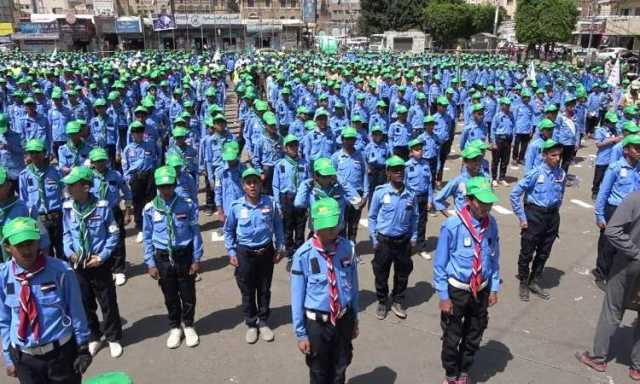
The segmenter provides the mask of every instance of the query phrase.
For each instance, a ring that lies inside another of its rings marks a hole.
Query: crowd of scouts
[[[56,58],[7,54],[0,75],[0,216],[3,262],[0,266],[0,331],[7,374],[25,383],[79,383],[91,360],[106,344],[113,359],[122,355],[122,327],[115,288],[126,283],[125,226],[133,222],[150,277],[158,281],[168,313],[167,348],[194,347],[200,342],[194,323],[199,263],[205,251],[199,225],[201,214],[219,222],[241,297],[247,343],[275,340],[269,322],[273,266],[285,258],[290,277],[292,322],[299,349],[306,357],[311,384],[343,383],[353,355],[352,340],[359,336],[358,257],[355,242],[365,206],[368,232],[374,252],[372,263],[377,298],[376,317],[383,321],[390,311],[401,320],[407,317],[405,296],[415,254],[431,261],[426,242],[427,218],[439,211],[447,217],[440,229],[433,261],[433,278],[441,313],[444,384],[469,384],[469,373],[488,321],[488,308],[497,303],[501,286],[499,230],[490,209],[498,199],[494,188],[512,187],[509,200],[521,227],[521,247],[518,259],[519,298],[528,302],[531,293],[547,300],[551,297],[540,281],[560,224],[559,211],[566,187],[578,182],[568,171],[580,147],[594,142],[597,148],[592,188],[597,226],[601,229],[594,278],[608,296],[621,296],[619,287],[608,288],[618,247],[604,231],[624,197],[640,189],[638,108],[640,104],[640,79],[609,86],[605,72],[596,67],[578,69],[562,63],[540,65],[536,76],[501,57],[355,54],[319,58],[309,54],[267,54],[244,57],[147,52],[99,58],[89,54],[61,54]],[[621,321],[621,312],[612,310],[602,315],[607,325],[593,351],[577,357],[596,370],[606,369],[607,337]],[[226,104],[232,92],[238,96],[237,130],[228,129]],[[510,164],[524,167],[523,177],[515,182],[506,174]],[[631,378],[640,379],[640,361],[630,367]],[[445,182],[442,175],[448,163],[456,175]],[[453,148],[457,125],[462,127],[458,148]],[[461,165],[448,155],[459,153]],[[201,186],[206,200],[197,200]]]

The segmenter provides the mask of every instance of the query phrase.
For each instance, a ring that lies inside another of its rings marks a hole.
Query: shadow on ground
[[[231,308],[227,308],[215,311],[197,320],[194,326],[201,335],[207,335],[233,329],[238,325],[245,323],[240,305]],[[271,308],[270,316],[268,322],[269,326],[274,330],[284,325],[291,323],[291,316],[290,305]]]
[[[397,373],[388,367],[384,366],[380,367],[376,367],[373,371],[363,374],[359,375],[348,380],[347,384],[391,384],[395,383],[397,378]]]
[[[504,372],[508,364],[514,357],[509,348],[504,344],[495,340],[489,340],[486,344],[479,349],[477,353],[469,376],[474,380],[473,382],[483,383],[490,382],[491,379],[499,373]]]

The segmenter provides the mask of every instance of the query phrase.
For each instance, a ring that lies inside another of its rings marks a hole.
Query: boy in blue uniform
[[[215,172],[214,185],[215,202],[217,209],[217,213],[220,223],[224,223],[226,213],[230,211],[233,202],[243,196],[241,176],[246,168],[238,161],[239,149],[239,144],[236,142],[227,142],[222,151],[222,160],[225,164],[218,167]]]
[[[12,257],[11,261],[0,265],[0,332],[7,375],[11,377],[17,377],[20,383],[37,384],[80,384],[82,375],[93,361],[88,350],[89,333],[86,316],[83,308],[79,284],[72,270],[62,261],[44,256],[39,249],[40,235],[37,222],[29,217],[18,217],[5,224],[2,231],[5,248]],[[52,302],[59,304],[54,306],[46,304]]]
[[[98,200],[107,200],[120,233],[125,235],[125,225],[130,223],[132,218],[132,193],[121,174],[109,167],[107,151],[102,148],[95,148],[89,154],[89,158],[94,171],[94,178],[92,188],[92,192]],[[126,268],[126,252],[124,235],[119,237],[118,243],[113,252],[112,257],[112,273],[117,286],[123,286],[126,282],[126,277],[124,273]],[[125,210],[124,214],[120,206],[121,199],[125,201]]]
[[[538,123],[537,128],[538,136],[528,146],[524,161],[524,172],[525,174],[532,169],[542,163],[542,145],[546,140],[551,138],[554,130],[555,124],[552,120],[545,118]]]
[[[58,167],[64,175],[68,174],[72,167],[84,165],[92,148],[83,137],[81,131],[81,125],[77,120],[73,120],[66,123],[65,132],[68,138],[66,143],[59,146],[57,151]]]
[[[413,192],[409,190],[404,183],[405,177],[405,162],[400,156],[393,156],[386,160],[386,170],[388,183],[376,188],[372,199],[368,216],[369,232],[375,254],[372,262],[378,303],[376,317],[381,320],[385,319],[390,306],[396,316],[402,319],[407,317],[404,305],[404,297],[408,283],[409,276],[414,267],[411,258],[411,247],[416,245],[417,233],[418,206]],[[390,301],[389,294],[388,280],[392,263],[394,268],[393,288]]]
[[[515,122],[510,109],[511,102],[509,98],[504,97],[499,100],[500,104],[500,111],[496,113],[491,124],[490,135],[491,148],[493,152],[492,157],[491,170],[493,187],[497,186],[499,180],[504,187],[509,185],[505,178],[510,157],[511,147]]]
[[[287,270],[290,270],[292,257],[296,250],[303,244],[305,237],[304,235],[307,217],[307,208],[295,208],[294,201],[299,185],[310,177],[308,165],[305,161],[299,158],[299,142],[296,136],[289,134],[284,139],[284,143],[285,156],[275,164],[273,178],[272,190],[274,200],[279,206],[283,216],[284,234],[285,238],[284,242],[288,257]]]
[[[498,300],[497,294],[500,289],[500,271],[499,262],[500,248],[497,224],[495,220],[490,214],[492,204],[498,200],[492,189],[488,179],[480,176],[466,180],[466,202],[462,209],[458,211],[456,216],[449,217],[441,226],[433,269],[433,281],[440,300],[441,326],[443,330],[442,345],[442,362],[446,375],[443,384],[467,384],[474,357],[488,323],[488,307],[495,305]]]
[[[122,356],[123,349],[119,342],[122,336],[122,328],[115,287],[110,267],[112,254],[121,236],[107,201],[96,199],[90,192],[94,175],[90,168],[83,166],[74,168],[62,180],[66,185],[71,199],[63,203],[64,252],[67,259],[75,271],[82,291],[82,300],[87,316],[90,333],[89,352],[95,357],[102,344],[103,333],[108,342],[111,356],[115,358]],[[96,313],[97,309],[96,301],[100,304],[103,321],[101,326]]]
[[[440,164],[440,155],[441,145],[439,137],[434,133],[435,123],[435,119],[433,115],[428,115],[423,119],[424,132],[416,138],[423,144],[423,157],[428,163],[431,173],[431,177],[432,187],[435,186],[437,175]]]
[[[597,150],[595,164],[593,182],[591,191],[592,193],[592,200],[595,200],[597,196],[599,188],[607,168],[611,162],[611,155],[612,149],[616,143],[622,141],[623,137],[618,135],[616,129],[616,123],[619,121],[617,115],[613,112],[607,112],[604,117],[602,125],[596,128],[594,136],[594,139]]]
[[[48,164],[44,143],[38,139],[32,139],[26,143],[25,150],[29,164],[19,175],[19,198],[24,201],[29,210],[30,216],[39,221],[47,231],[51,242],[50,255],[62,259],[64,258],[62,242],[62,212],[63,186],[61,182],[62,174],[58,169]]]
[[[198,208],[197,199],[197,188],[195,179],[186,170],[187,166],[183,158],[176,153],[166,155],[165,165],[175,168],[176,174],[176,182],[175,193],[189,202],[193,203]]]
[[[274,335],[267,322],[270,312],[271,286],[274,264],[279,262],[284,254],[282,218],[278,206],[270,196],[261,194],[262,190],[262,184],[260,173],[253,168],[247,168],[242,175],[245,196],[235,201],[227,215],[224,227],[225,246],[230,258],[230,264],[234,266],[236,281],[241,292],[243,312],[248,329],[244,340],[251,345],[257,342],[259,333],[264,341],[270,342],[274,340]]]
[[[145,206],[143,215],[144,247],[144,259],[150,277],[158,281],[164,297],[167,310],[170,330],[166,345],[168,349],[179,348],[184,329],[185,343],[189,348],[199,345],[199,337],[193,327],[196,303],[195,276],[199,270],[199,262],[203,253],[203,244],[198,221],[197,207],[175,193],[176,175],[174,167],[164,166],[155,170],[154,177],[157,193],[153,200]]]
[[[423,143],[418,139],[414,139],[409,142],[410,154],[410,158],[406,163],[405,178],[404,182],[408,190],[412,191],[415,197],[418,211],[417,238],[417,248],[420,249],[420,256],[427,260],[431,260],[431,256],[426,250],[425,238],[428,215],[428,211],[431,209],[433,197],[432,183],[432,172],[426,159],[423,158]]]
[[[390,155],[390,151],[388,143],[384,139],[384,135],[382,125],[374,125],[371,129],[371,135],[372,141],[365,146],[364,152],[364,156],[366,160],[369,183],[369,189],[367,192],[369,199],[369,203],[376,187],[385,183],[386,183],[385,165],[385,161]]]
[[[357,266],[358,262],[353,243],[338,235],[341,212],[338,202],[331,198],[322,198],[312,204],[311,211],[313,225],[316,231],[314,237],[308,240],[295,252],[291,273],[291,301],[292,321],[299,351],[305,355],[306,364],[309,368],[310,382],[316,384],[328,383],[345,384],[346,369],[352,360],[353,352],[352,340],[358,336],[359,287]]]
[[[462,153],[463,169],[459,175],[449,181],[436,195],[433,200],[434,209],[440,211],[446,216],[449,216],[446,210],[448,206],[447,199],[452,196],[454,197],[454,207],[456,211],[462,209],[466,201],[466,181],[470,178],[483,175],[482,166],[483,155],[481,150],[476,146],[468,146]],[[484,176],[489,176],[486,173]]]
[[[541,276],[555,240],[558,235],[560,220],[559,209],[563,198],[566,181],[566,172],[559,166],[563,149],[563,145],[549,138],[542,146],[543,163],[526,173],[524,177],[514,186],[510,196],[511,205],[520,222],[521,234],[521,248],[518,260],[518,277],[520,281],[519,296],[522,301],[529,301],[529,290],[545,300],[551,299],[549,293],[540,286]],[[529,266],[533,259],[532,267]]]

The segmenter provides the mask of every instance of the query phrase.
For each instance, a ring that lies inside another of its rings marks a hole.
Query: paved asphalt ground
[[[590,194],[595,146],[588,140],[571,172],[582,180],[578,187],[567,188],[561,212],[560,237],[555,243],[544,274],[544,282],[553,297],[547,303],[533,296],[529,303],[519,302],[515,277],[520,238],[518,224],[507,199],[511,188],[497,188],[500,200],[493,213],[498,222],[502,245],[501,266],[504,283],[497,305],[490,310],[489,324],[471,374],[474,381],[482,383],[618,383],[631,382],[627,375],[633,316],[628,313],[613,345],[615,355],[606,374],[598,374],[580,365],[574,357],[574,352],[590,349],[603,295],[594,284],[589,271],[595,263],[597,233]],[[202,281],[197,283],[198,300],[195,326],[201,337],[201,344],[193,350],[182,345],[178,350],[168,350],[165,346],[167,328],[166,313],[160,289],[147,274],[142,262],[142,245],[135,243],[132,228],[128,229],[127,250],[130,265],[127,285],[118,288],[118,299],[124,324],[124,356],[111,360],[107,349],[100,351],[86,377],[107,371],[120,370],[128,372],[137,383],[244,383],[308,383],[308,375],[303,356],[298,352],[290,321],[288,273],[283,262],[276,267],[273,280],[271,324],[277,337],[273,343],[258,342],[255,346],[244,343],[245,328],[240,309],[240,295],[222,241],[212,241],[212,234],[219,225],[203,214],[201,220],[205,248]],[[360,336],[354,343],[354,359],[348,371],[348,384],[392,384],[441,383],[443,376],[440,359],[441,348],[438,303],[432,284],[432,263],[416,255],[407,295],[408,319],[399,321],[391,312],[385,321],[375,319],[375,295],[371,263],[372,255],[366,227],[360,226],[358,249],[363,261],[359,266],[361,295]],[[427,230],[430,244],[434,249],[443,216],[429,218]],[[461,164],[456,152],[447,163],[446,179],[456,175]],[[520,178],[522,170],[510,168],[508,174]]]

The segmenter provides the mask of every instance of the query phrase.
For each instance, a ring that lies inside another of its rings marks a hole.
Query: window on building
[[[265,7],[271,7],[271,0],[265,0]]]
[[[250,7],[255,7],[255,0],[247,0],[247,6]]]
[[[635,9],[635,16],[640,16],[640,7],[639,7]]]
[[[630,9],[628,8],[625,8],[621,9],[621,15],[625,16],[629,16],[630,14]]]
[[[290,3],[291,4],[290,7],[293,8],[297,8],[298,1],[296,0],[291,0]]]

